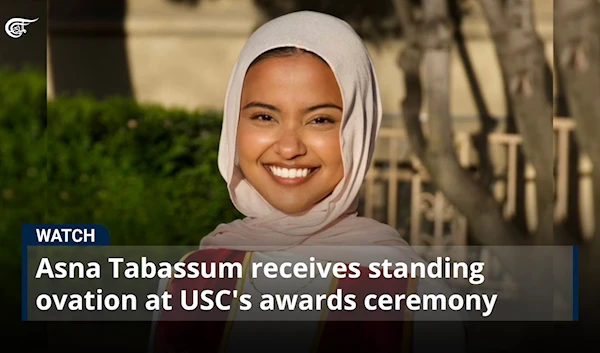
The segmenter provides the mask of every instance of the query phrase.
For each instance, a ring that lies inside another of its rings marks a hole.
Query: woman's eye
[[[272,117],[268,115],[261,114],[253,117],[252,120],[264,121],[267,122],[275,120]]]
[[[334,123],[336,122],[332,119],[325,117],[319,117],[312,120],[312,123],[317,124],[327,124]]]

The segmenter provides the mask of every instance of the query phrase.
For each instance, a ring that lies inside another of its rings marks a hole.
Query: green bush
[[[118,245],[197,245],[202,237],[219,224],[242,217],[231,204],[225,184],[217,169],[217,157],[221,118],[217,113],[188,112],[140,105],[129,99],[112,99],[100,102],[88,97],[62,98],[46,102],[46,79],[43,73],[30,71],[12,72],[0,70],[0,269],[0,281],[4,284],[0,299],[9,309],[8,317],[17,317],[20,306],[20,243],[21,223],[93,223],[105,225],[111,234],[111,243]],[[9,328],[9,336],[29,339],[35,327],[45,334],[43,326],[33,326],[14,325]]]
[[[217,158],[221,121],[220,114],[212,112],[193,112],[140,105],[130,99],[117,98],[101,101],[88,97],[59,98],[47,103],[46,113],[45,76],[34,73],[5,73],[0,74],[0,94],[2,98],[0,109],[0,143],[2,148],[0,164],[3,174],[1,189],[4,213],[1,234],[19,239],[21,223],[95,223],[104,225],[111,232],[111,243],[122,245],[195,245],[219,223],[231,221],[241,216],[231,204],[225,184],[218,171]]]
[[[0,70],[0,269],[0,280],[3,284],[0,299],[9,309],[8,317],[16,316],[20,306],[20,282],[21,224],[26,223],[44,222],[46,210],[46,167],[47,159],[46,136],[46,81],[43,74],[31,71],[14,73]],[[16,327],[9,325],[9,337],[15,333]]]
[[[198,244],[201,237],[213,230],[218,223],[230,221],[240,216],[232,205],[224,182],[217,169],[217,158],[221,121],[220,115],[215,113],[188,113],[178,110],[168,110],[154,106],[141,106],[128,99],[113,99],[101,102],[88,98],[56,99],[48,105],[48,154],[48,190],[49,220],[53,223],[98,223],[108,227],[114,244],[153,244],[187,245]]]

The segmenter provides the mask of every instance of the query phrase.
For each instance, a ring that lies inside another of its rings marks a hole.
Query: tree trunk
[[[530,244],[530,240],[503,218],[500,206],[493,197],[490,191],[474,179],[472,175],[460,166],[455,149],[449,100],[450,76],[450,48],[453,34],[449,21],[448,10],[446,1],[430,0],[423,0],[423,23],[415,22],[409,15],[410,7],[406,0],[395,0],[396,9],[405,27],[407,45],[400,58],[400,65],[403,69],[406,89],[406,96],[403,102],[403,117],[408,136],[414,152],[428,171],[435,185],[467,218],[472,235],[479,244],[488,246],[501,245],[523,245]],[[530,284],[548,277],[540,274],[552,267],[547,261],[532,265],[531,271],[525,271],[519,266],[524,262],[515,255],[505,252],[496,252],[499,261],[518,283]],[[423,84],[427,96],[429,133],[426,139],[419,117],[422,100],[422,85],[420,73],[421,62],[424,66],[425,78]],[[551,313],[551,297],[546,298],[523,298],[530,309],[534,307],[541,312]],[[521,339],[526,337],[525,333],[513,333]],[[559,288],[561,292],[569,289]]]
[[[451,1],[449,4],[451,16],[455,26],[454,31],[454,39],[460,59],[466,74],[474,101],[478,112],[480,125],[479,132],[472,137],[473,144],[478,154],[478,178],[479,182],[487,188],[492,188],[494,180],[494,168],[490,157],[489,144],[489,134],[495,130],[498,124],[497,120],[491,116],[488,108],[471,59],[462,30],[462,24],[463,14],[459,2]]]
[[[555,43],[558,56],[556,60],[565,86],[565,92],[570,113],[576,122],[576,139],[582,151],[588,155],[593,165],[592,175],[593,181],[595,223],[595,234],[588,244],[581,248],[580,266],[581,272],[581,320],[597,319],[600,314],[600,309],[597,304],[600,287],[595,283],[600,266],[600,140],[597,136],[600,131],[600,105],[598,101],[600,89],[600,4],[594,0],[570,0],[568,1],[555,1]]]
[[[402,107],[405,126],[413,151],[428,171],[434,184],[446,197],[468,220],[469,226],[476,241],[483,245],[504,245],[527,244],[528,240],[513,226],[504,220],[500,207],[489,190],[485,188],[460,166],[455,149],[449,101],[450,69],[450,47],[452,39],[452,30],[449,22],[448,9],[445,1],[423,1],[424,23],[420,25],[407,15],[410,11],[410,6],[406,0],[395,0],[396,8],[403,24],[407,45],[400,58],[400,65],[404,71],[406,94]],[[419,117],[422,100],[420,70],[422,61],[426,71],[425,90],[427,92],[429,135],[426,141]]]
[[[553,113],[552,90],[553,84],[552,73],[545,57],[544,44],[535,29],[535,21],[532,0],[507,0],[503,2],[496,0],[480,0],[492,34],[504,79],[508,89],[510,102],[513,109],[518,130],[523,139],[524,154],[535,170],[537,211],[537,229],[534,239],[535,244],[553,244],[553,221],[554,189],[553,160],[553,132],[552,123]]]
[[[558,56],[557,61],[564,82],[568,105],[571,115],[576,120],[576,139],[581,149],[591,160],[593,167],[592,174],[594,190],[594,206],[596,224],[595,231],[595,238],[600,236],[600,228],[598,224],[600,217],[600,140],[598,136],[600,129],[600,104],[598,104],[598,95],[600,91],[600,4],[593,0],[573,0],[569,1],[556,1],[555,6],[555,24],[558,29],[555,34],[556,44]]]

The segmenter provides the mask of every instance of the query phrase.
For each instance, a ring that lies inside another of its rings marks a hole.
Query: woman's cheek
[[[258,131],[254,133],[252,140],[252,142],[258,145],[265,147],[272,145],[273,145],[276,140],[277,137],[275,131],[272,129],[268,131]]]
[[[275,139],[274,132],[269,129],[263,129],[254,127],[246,126],[240,126],[240,130],[238,131],[237,148],[240,153],[244,153],[254,151],[254,153],[261,153],[260,149],[264,150],[268,148],[272,144]]]
[[[339,130],[330,130],[332,131],[320,132],[312,132],[306,135],[305,143],[310,146],[312,150],[316,152],[320,159],[324,160],[341,159],[341,151],[339,137]]]

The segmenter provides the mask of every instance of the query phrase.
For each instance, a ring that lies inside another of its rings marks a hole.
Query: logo
[[[24,27],[36,21],[40,18],[38,18],[31,20],[23,18],[11,18],[5,25],[5,32],[11,37],[16,39],[20,37],[28,31]]]

